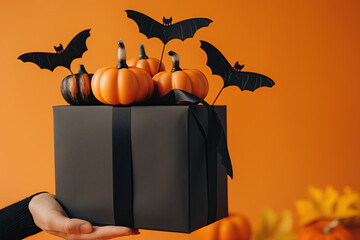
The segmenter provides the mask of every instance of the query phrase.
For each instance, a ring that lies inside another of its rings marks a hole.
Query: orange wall
[[[294,210],[294,200],[305,197],[309,185],[321,187],[331,184],[340,190],[347,184],[360,192],[360,149],[359,145],[360,131],[360,79],[358,71],[360,64],[360,1],[313,1],[261,0],[195,1],[191,0],[175,1],[154,0],[150,1],[55,1],[33,0],[29,1],[1,1],[0,6],[0,64],[1,68],[0,91],[0,208],[38,191],[54,191],[54,167],[52,106],[66,104],[59,91],[60,82],[69,72],[64,68],[57,68],[52,72],[40,69],[35,65],[17,60],[18,55],[31,51],[53,51],[53,45],[66,45],[75,34],[87,28],[91,28],[91,36],[87,42],[88,50],[81,59],[74,60],[72,70],[76,72],[78,63],[84,63],[88,72],[95,72],[98,67],[116,65],[117,48],[116,41],[123,39],[130,57],[138,55],[138,45],[144,42],[149,56],[159,57],[162,45],[158,39],[149,40],[139,32],[135,23],[126,17],[125,9],[133,9],[150,15],[159,21],[164,17],[173,17],[173,22],[193,17],[208,17],[214,21],[209,28],[200,29],[194,38],[183,42],[176,40],[170,42],[167,47],[180,53],[182,66],[201,69],[210,80],[210,92],[206,100],[212,101],[221,86],[221,77],[211,75],[211,71],[206,65],[206,55],[200,48],[199,40],[207,40],[221,50],[232,64],[236,61],[245,65],[244,70],[259,72],[269,76],[277,83],[272,89],[263,88],[253,92],[242,92],[235,87],[226,89],[220,97],[217,104],[228,104],[228,138],[235,174],[234,180],[229,182],[229,198],[230,210],[244,213],[254,223],[262,208],[269,206],[278,211],[285,209]],[[130,239],[195,239],[195,235],[142,231],[142,235]],[[42,233],[28,239],[58,239]],[[170,69],[171,59],[165,55],[165,65]]]

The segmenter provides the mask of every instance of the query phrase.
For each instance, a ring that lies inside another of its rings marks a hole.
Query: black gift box
[[[207,149],[207,141],[213,141],[211,135],[206,133],[209,125],[208,109],[203,106],[174,105],[176,106],[135,106],[129,107],[107,106],[54,106],[55,169],[56,181],[56,197],[70,217],[85,219],[96,225],[121,225],[139,229],[147,229],[189,233],[228,215],[227,192],[227,173],[216,150]],[[226,106],[215,106],[215,110],[226,133]],[[215,158],[215,170],[211,170],[211,165],[208,161],[211,157]]]

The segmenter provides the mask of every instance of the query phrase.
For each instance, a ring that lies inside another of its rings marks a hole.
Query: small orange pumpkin
[[[132,58],[127,61],[128,66],[131,66],[140,68],[144,70],[149,73],[151,77],[152,77],[159,72],[164,71],[165,71],[165,67],[162,62],[161,64],[160,71],[159,70],[160,60],[159,60],[156,58],[150,58],[146,55],[144,47],[144,45],[140,43],[139,48],[140,53],[138,58]]]
[[[251,229],[248,220],[244,217],[240,215],[231,215],[218,221],[199,230],[198,231],[198,239],[201,240],[249,240],[251,235]]]
[[[154,85],[153,81],[148,73],[142,69],[134,67],[128,67],[126,63],[126,51],[122,39],[118,43],[119,47],[118,52],[118,58],[119,64],[115,67],[105,67],[97,70],[92,79],[91,85],[94,96],[100,101],[106,104],[117,105],[129,105],[129,104],[141,102],[148,99],[153,95]]]
[[[320,240],[324,239],[329,240],[354,240],[354,239],[350,232],[337,220],[332,221],[330,220],[320,220],[301,228],[298,234],[298,240]]]
[[[171,71],[166,71],[157,73],[153,78],[155,86],[155,90],[160,97],[164,96],[169,92],[174,89],[179,89],[190,93],[198,97],[203,99],[207,96],[209,88],[208,82],[206,77],[201,71],[194,69],[186,69],[182,70],[179,66],[179,58],[178,54],[172,51],[168,51],[168,55],[172,56],[173,67]]]
[[[350,232],[354,238],[355,239],[360,239],[360,216],[356,216],[358,217],[353,217],[345,219],[342,219],[341,221],[343,224]]]

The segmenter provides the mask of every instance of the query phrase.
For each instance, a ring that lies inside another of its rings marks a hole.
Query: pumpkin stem
[[[328,225],[323,228],[323,232],[326,234],[330,234],[332,229],[340,224],[340,220],[338,219],[334,219],[336,220],[331,221]]]
[[[124,44],[122,40],[119,40],[118,43],[119,48],[118,49],[118,64],[116,68],[118,69],[127,68],[128,68],[128,65],[126,63],[126,52]]]
[[[138,58],[139,60],[143,59],[147,59],[150,58],[146,55],[144,47],[144,44],[140,44],[139,47],[139,49],[140,53]]]
[[[183,70],[179,67],[179,56],[176,52],[172,51],[168,51],[168,56],[169,54],[172,58],[172,61],[173,67],[171,71],[172,72],[179,71]]]
[[[88,73],[87,72],[85,68],[84,65],[80,64],[79,65],[79,69],[78,74]]]

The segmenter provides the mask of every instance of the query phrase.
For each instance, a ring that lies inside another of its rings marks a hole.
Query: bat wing
[[[274,81],[268,77],[264,75],[256,73],[250,72],[239,72],[234,70],[231,74],[229,81],[225,82],[224,88],[225,87],[233,85],[238,86],[241,90],[245,90],[254,91],[258,88],[263,87],[271,87],[275,85]]]
[[[188,38],[189,38],[193,37],[197,30],[203,27],[207,27],[213,21],[209,19],[205,18],[191,18],[193,19],[189,19],[182,21],[181,21],[169,26],[165,26],[166,30],[166,36],[168,41],[172,40],[173,39],[179,39],[183,41]]]
[[[205,41],[200,41],[201,43],[201,48],[206,52],[207,56],[207,64],[210,68],[212,70],[212,74],[217,75],[218,75],[223,78],[224,84],[225,86],[225,82],[227,82],[229,78],[231,73],[234,71],[232,67],[225,57],[221,54],[221,52],[212,45],[209,43]]]
[[[46,68],[52,71],[63,62],[65,62],[65,59],[63,55],[56,53],[35,52],[30,52],[32,53],[27,53],[20,56],[17,58],[25,62],[30,62],[34,63],[40,67],[42,69]]]
[[[141,13],[133,10],[125,10],[127,13],[128,18],[129,18],[135,21],[139,28],[139,31],[145,35],[149,39],[154,37],[159,38],[166,45],[167,41],[164,34],[164,26],[160,23],[144,14]]]
[[[81,32],[74,37],[63,52],[58,55],[64,55],[65,62],[63,62],[59,63],[60,66],[64,66],[70,70],[70,66],[72,61],[77,58],[81,58],[83,54],[87,49],[86,42],[87,39],[90,35],[90,29],[88,29]]]
[[[80,58],[87,49],[85,42],[90,35],[90,29],[81,32],[73,38],[64,51],[60,53],[55,53],[35,52],[27,53],[17,57],[24,62],[32,62],[38,65],[42,69],[46,68],[52,71],[59,66],[67,67],[70,71],[70,65],[72,61],[76,58]]]

